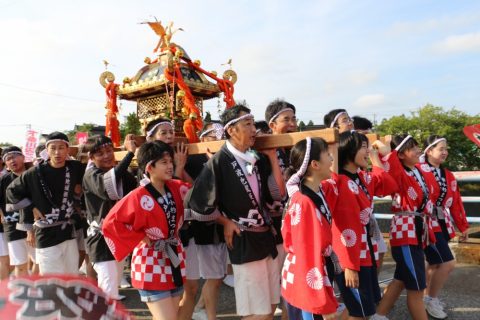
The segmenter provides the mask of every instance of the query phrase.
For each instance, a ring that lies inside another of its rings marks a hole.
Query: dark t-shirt
[[[189,226],[181,231],[182,243],[188,243],[189,238],[193,237],[197,245],[205,245],[216,244],[225,242],[223,230],[223,226],[212,221],[210,222],[191,221],[185,223]],[[186,172],[195,180],[200,174],[208,160],[207,155],[203,154],[189,156],[185,168]]]

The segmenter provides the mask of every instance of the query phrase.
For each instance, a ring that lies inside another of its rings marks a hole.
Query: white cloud
[[[369,95],[364,95],[358,98],[352,105],[355,107],[363,108],[379,106],[385,103],[385,98],[384,94],[367,94]]]
[[[419,98],[442,101],[449,98],[448,90],[429,91],[424,85],[430,83],[430,74],[437,79],[439,74],[425,69],[420,80],[413,84],[418,71],[418,60],[431,58],[421,49],[435,41],[430,37],[417,37],[422,32],[441,40],[450,35],[480,31],[475,25],[480,19],[479,11],[466,5],[461,14],[438,15],[429,10],[414,15],[410,14],[413,7],[401,5],[379,5],[372,11],[369,4],[357,4],[344,0],[308,2],[301,6],[292,3],[270,0],[263,2],[254,1],[224,2],[214,0],[175,2],[175,10],[165,10],[170,3],[165,0],[145,0],[141,6],[130,1],[84,1],[80,4],[68,1],[50,0],[48,6],[39,2],[21,2],[0,10],[0,37],[3,43],[0,67],[3,83],[50,93],[99,101],[94,103],[0,86],[0,114],[9,116],[0,117],[0,141],[24,141],[24,124],[31,124],[34,128],[45,132],[72,128],[75,123],[90,122],[105,123],[104,90],[98,83],[98,78],[103,69],[102,58],[111,61],[109,68],[120,82],[124,76],[132,76],[143,64],[144,56],[151,55],[158,38],[147,26],[136,24],[155,15],[164,22],[171,21],[186,30],[175,35],[174,41],[185,48],[192,59],[201,59],[203,68],[221,73],[225,68],[219,65],[231,58],[239,79],[235,87],[235,99],[247,99],[257,117],[262,118],[265,106],[276,97],[283,97],[297,106],[302,118],[322,119],[324,112],[338,106],[349,106],[354,100],[359,112],[371,112],[363,108],[394,109],[399,112],[404,105],[416,105]],[[468,105],[473,113],[478,94],[472,90],[474,97],[465,102],[468,91],[456,92],[451,99],[457,105]],[[406,92],[405,86],[418,86],[418,95],[396,94]],[[125,103],[120,116],[135,110],[135,103]],[[206,105],[216,114],[217,99],[207,100]],[[398,23],[390,28],[385,26],[391,22],[400,21],[401,17],[419,20]],[[462,47],[452,38],[441,48]],[[464,56],[456,57],[460,66],[465,65]],[[431,66],[440,71],[446,66],[442,63]],[[365,93],[389,92],[387,102],[382,94]],[[457,77],[449,86],[459,86]],[[399,104],[396,95],[405,99]],[[115,14],[104,15],[113,9]],[[471,81],[467,74],[464,81]]]
[[[322,85],[323,92],[326,94],[331,95],[337,94],[341,92],[349,91],[354,88],[358,88],[367,87],[375,82],[378,78],[378,72],[371,70],[349,70],[344,73],[340,74],[333,78],[325,79]],[[341,72],[338,69],[337,72]]]
[[[407,34],[416,35],[436,31],[449,31],[470,26],[473,24],[477,24],[480,18],[480,14],[477,12],[473,12],[464,14],[443,16],[416,21],[402,21],[393,23],[391,27],[386,32],[396,35],[402,35]]]
[[[354,85],[360,86],[370,84],[375,81],[378,77],[378,76],[377,72],[366,70],[364,71],[359,71],[353,72],[348,76],[348,80]]]
[[[480,51],[480,32],[473,33],[468,33],[460,35],[449,36],[437,43],[433,45],[432,49],[436,52],[443,53],[457,53],[472,52],[476,52]]]

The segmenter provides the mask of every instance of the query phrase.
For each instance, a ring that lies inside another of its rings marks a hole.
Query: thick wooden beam
[[[69,155],[72,157],[77,158],[78,155],[79,157],[79,145],[69,146]],[[145,143],[146,139],[145,136],[135,136],[135,141],[138,147]],[[174,141],[174,144],[179,143],[188,143],[188,142],[187,138],[183,137],[176,137]],[[123,155],[126,154],[126,150],[125,152],[122,148],[117,147],[115,150],[116,154],[118,152]],[[87,157],[87,154],[82,154],[81,156]],[[117,160],[117,155],[116,158]]]
[[[366,134],[366,136],[368,139],[370,146],[374,141],[379,140],[379,135],[375,133],[368,133],[370,134]]]
[[[328,129],[316,130],[291,133],[275,135],[266,135],[257,137],[254,147],[257,150],[276,148],[287,148],[291,147],[296,143],[308,137],[316,138],[315,137],[323,138],[329,145],[329,150],[334,158],[334,163],[333,167],[337,172],[338,160],[338,130],[329,128]],[[189,155],[199,154],[203,154],[209,151],[213,153],[218,152],[225,142],[225,140],[218,141],[207,142],[188,144],[187,146]],[[126,151],[115,151],[115,157],[118,162],[125,156]],[[136,140],[138,145],[141,145],[145,140],[140,137]]]
[[[307,137],[317,137],[322,138],[329,144],[338,142],[338,131],[335,129],[324,129],[322,130],[307,131],[274,135],[265,135],[257,137],[253,148],[257,150],[276,148],[281,148],[290,147]],[[217,152],[222,147],[226,140],[222,140],[218,141],[188,144],[188,150],[189,154],[199,154],[206,153],[208,148],[211,152]]]
[[[331,168],[331,171],[337,173],[338,173],[338,147],[339,143],[337,142],[333,143],[329,143],[328,145],[329,153],[332,155],[333,161]]]
[[[383,143],[385,144],[389,144],[391,140],[392,136],[391,135],[381,136],[377,135],[379,134],[373,133],[369,133],[371,134],[366,134],[366,135],[368,139],[370,144],[372,144],[374,141],[379,140]]]

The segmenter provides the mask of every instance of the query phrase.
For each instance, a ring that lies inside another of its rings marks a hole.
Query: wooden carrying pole
[[[259,150],[277,148],[290,148],[296,143],[308,137],[315,138],[322,138],[329,144],[329,152],[333,155],[334,161],[332,168],[333,172],[338,172],[338,130],[333,128],[327,128],[329,129],[316,130],[299,132],[274,135],[266,135],[257,137],[253,148]],[[202,154],[209,152],[216,153],[224,144],[226,140],[221,140],[217,141],[187,144],[188,152],[189,155]],[[121,161],[128,151],[115,151],[115,157],[116,161]],[[139,146],[145,142],[145,137],[141,136],[135,137],[136,143]],[[72,156],[76,156],[78,152],[78,148],[74,146],[70,148],[70,153]],[[184,137],[179,139],[176,139],[175,144],[178,142],[185,142]]]
[[[290,148],[296,143],[308,137],[316,138],[317,137],[322,138],[329,144],[329,151],[332,155],[334,160],[331,171],[338,172],[338,130],[329,128],[327,129],[282,134],[276,135],[266,135],[257,137],[253,148],[257,150],[276,148]],[[226,140],[218,140],[220,141],[205,142],[189,144],[187,146],[189,155],[202,154],[207,153],[207,151],[214,153],[220,150]],[[115,151],[115,157],[118,162],[124,157],[127,152],[125,151]],[[145,141],[142,137],[138,137],[137,144],[140,145],[138,142]]]
[[[390,143],[392,135],[380,136],[379,135],[375,133],[366,134],[366,135],[369,141],[370,146],[374,141],[379,140],[383,143],[386,144],[386,143]]]

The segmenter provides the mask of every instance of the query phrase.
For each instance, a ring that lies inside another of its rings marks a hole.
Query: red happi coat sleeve
[[[153,208],[154,205],[153,198],[142,198],[142,191],[143,187],[139,187],[131,192],[125,197],[115,204],[103,221],[102,228],[105,240],[116,260],[120,261],[133,251],[140,241],[144,239],[145,235],[144,230],[147,224],[147,216],[145,213],[145,208]]]
[[[411,212],[417,211],[421,207],[423,200],[423,190],[412,174],[407,174],[398,157],[398,152],[395,150],[382,159],[385,169],[397,183],[398,187],[398,192],[393,196],[393,200],[392,212],[410,211]],[[393,216],[390,230],[390,242],[391,246],[411,245],[417,245],[418,243],[415,233],[414,218],[411,216]],[[426,185],[430,192],[427,201],[422,213],[427,216],[427,221],[429,238],[431,243],[435,242],[435,237],[432,224],[431,215],[433,211],[433,194],[432,179],[434,180],[432,173],[421,172],[425,180]],[[420,171],[422,170],[417,166]]]
[[[335,209],[339,194],[337,185],[334,179],[328,179],[322,181],[320,186],[324,194],[325,198],[326,201],[331,211],[334,211]]]
[[[396,150],[391,151],[389,154],[382,158],[382,160],[384,167],[384,171],[388,173],[393,179],[399,183],[399,188],[403,187],[400,185],[403,179],[403,171],[404,169],[398,157],[398,154]]]
[[[359,271],[360,266],[361,237],[363,233],[364,226],[361,222],[360,213],[363,208],[360,208],[356,197],[359,196],[359,188],[354,181],[343,175],[335,175],[334,179],[336,181],[339,193],[335,208],[332,212],[332,237],[333,248],[339,259],[342,269],[349,269]]]
[[[398,192],[398,186],[396,182],[391,175],[387,173],[384,169],[373,165],[371,172],[364,172],[364,179],[370,192],[372,190],[369,186],[373,186],[373,196],[383,197]],[[371,183],[367,181],[371,179]]]
[[[451,192],[452,200],[451,206],[449,208],[449,212],[455,223],[458,229],[462,232],[466,231],[469,227],[469,223],[468,223],[462,200],[457,181],[454,176],[449,170],[445,169],[448,190]],[[446,197],[445,203],[448,201],[448,197]]]
[[[404,168],[399,159],[397,151],[393,151],[384,158],[383,157],[385,170],[397,182],[398,188],[398,194],[400,197],[400,201],[399,206],[391,208],[395,212],[402,211],[416,211],[421,206],[423,199],[423,192],[421,187],[417,182],[412,174],[411,176],[406,173]],[[429,198],[424,210],[424,212],[431,214],[433,209],[432,194],[433,189],[432,184],[433,175],[431,173],[427,173],[421,170],[421,168],[417,166],[417,168],[422,174],[425,180],[426,185],[429,190]]]
[[[331,235],[330,224],[316,208],[311,199],[297,191],[289,202],[282,228],[282,234],[287,255],[282,272],[282,296],[292,305],[303,310],[317,314],[329,314],[336,311],[337,304],[332,287],[327,275],[324,255],[331,253]]]
[[[102,229],[105,240],[116,260],[120,261],[133,251],[133,250],[147,235],[151,240],[166,239],[169,233],[168,226],[165,214],[162,208],[144,187],[138,187],[121,200],[112,208],[103,222]],[[176,205],[176,225],[175,236],[178,237],[178,231],[183,223],[184,219],[184,211],[183,200],[190,187],[190,184],[177,180],[172,179],[166,182],[166,185],[172,194]]]

